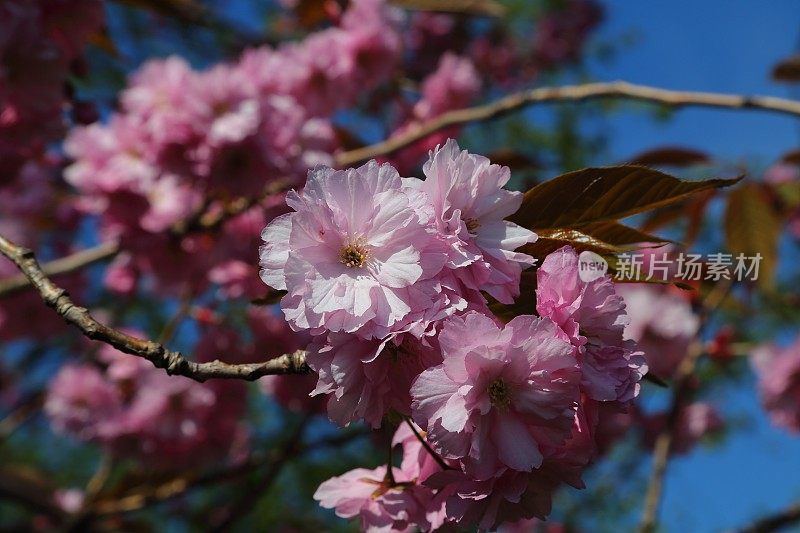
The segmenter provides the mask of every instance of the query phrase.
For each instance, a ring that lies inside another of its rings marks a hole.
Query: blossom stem
[[[393,456],[393,437],[394,429],[393,424],[387,424],[385,429],[388,439],[388,453],[385,478],[384,481],[389,487],[393,487],[396,485],[396,481],[394,477],[393,468],[394,459]]]
[[[404,417],[405,422],[408,424],[415,436],[426,450],[443,470],[448,470],[453,469],[444,460],[429,444],[426,440],[419,432],[409,417]]]

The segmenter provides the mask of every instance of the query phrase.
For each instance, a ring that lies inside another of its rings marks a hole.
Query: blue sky
[[[620,36],[636,33],[636,43],[623,48],[612,62],[593,64],[591,72],[599,80],[619,79],[673,89],[758,94],[800,98],[800,90],[770,81],[769,70],[779,60],[800,49],[800,3],[796,0],[772,0],[765,2],[723,0],[652,2],[606,0],[608,18],[600,31],[600,39],[619,40]],[[751,383],[737,391],[725,390],[711,399],[725,412],[734,415],[749,414],[748,425],[719,445],[698,450],[689,456],[674,460],[667,474],[662,513],[664,531],[720,531],[743,525],[762,514],[779,509],[800,498],[800,439],[770,425],[760,409]],[[614,114],[608,122],[611,156],[619,160],[653,146],[680,145],[703,149],[715,157],[732,162],[747,160],[766,165],[784,153],[799,146],[800,120],[754,111],[699,110],[694,108],[678,111],[669,122],[655,122],[649,114],[634,109]]]
[[[777,61],[798,50],[800,43],[800,3],[795,0],[772,0],[765,2],[738,0],[678,0],[667,2],[639,2],[619,0],[606,0],[607,18],[599,33],[601,38],[616,39],[634,31],[638,42],[623,48],[612,62],[592,66],[592,73],[599,79],[617,79],[675,89],[783,96],[800,96],[800,92],[770,80],[769,71]],[[614,154],[623,158],[656,144],[687,144],[707,150],[714,156],[737,159],[745,155],[769,159],[796,147],[800,138],[800,123],[794,118],[755,111],[734,111],[691,108],[679,111],[668,124],[654,122],[647,114],[633,111],[617,115],[611,123]]]

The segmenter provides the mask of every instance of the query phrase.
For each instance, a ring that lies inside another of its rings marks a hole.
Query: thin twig
[[[32,471],[6,465],[0,465],[0,501],[10,501],[17,502],[38,513],[45,514],[57,524],[61,523],[68,515],[54,500],[55,488],[49,481]]]
[[[250,197],[240,197],[222,205],[215,209],[209,209],[210,205],[204,205],[198,212],[184,220],[176,223],[168,230],[173,237],[179,237],[198,232],[210,232],[219,228],[227,221],[249,210],[271,196],[285,192],[291,187],[294,182],[288,178],[281,178],[272,179],[260,194]]]
[[[240,498],[230,505],[210,529],[213,532],[222,532],[229,531],[232,524],[248,515],[271,486],[282,470],[287,461],[293,457],[301,448],[301,438],[314,413],[307,413],[299,422],[281,447],[274,452],[269,468],[259,480],[247,484],[248,489]]]
[[[663,490],[663,483],[673,443],[675,429],[683,407],[691,390],[689,386],[696,364],[703,352],[703,346],[699,340],[694,340],[676,373],[673,397],[664,431],[658,434],[653,449],[653,464],[644,502],[644,509],[639,528],[640,533],[651,533],[655,528]]]
[[[158,337],[157,342],[164,344],[170,342],[181,324],[191,311],[192,306],[193,294],[191,290],[187,288],[183,291],[178,308],[174,314],[170,318],[164,326]]]
[[[656,438],[653,450],[653,463],[645,497],[642,517],[638,529],[639,533],[651,533],[656,528],[663,489],[665,475],[673,445],[675,433],[682,410],[689,399],[694,388],[692,383],[695,368],[704,351],[703,343],[700,337],[708,315],[712,314],[722,303],[733,285],[729,280],[716,286],[706,297],[700,310],[701,328],[680,364],[675,374],[672,400],[668,414],[666,425]]]
[[[372,145],[340,153],[336,158],[337,167],[346,167],[358,162],[381,156],[385,156],[427,137],[436,132],[449,127],[497,118],[536,104],[552,102],[578,102],[602,98],[619,98],[656,103],[672,107],[707,107],[733,109],[750,109],[774,112],[794,116],[800,116],[800,101],[767,96],[752,96],[686,91],[675,91],[634,84],[622,81],[615,81],[556,87],[544,87],[512,94],[484,105],[447,112],[432,119],[407,132]]]
[[[42,265],[42,271],[48,276],[53,277],[73,272],[90,265],[114,257],[120,250],[118,243],[114,242],[107,242],[69,255],[49,262]],[[30,286],[28,278],[23,273],[15,276],[0,280],[0,298],[12,295]]]
[[[265,454],[254,454],[248,460],[230,467],[198,475],[186,475],[174,478],[155,486],[137,487],[121,496],[111,499],[98,501],[92,509],[92,516],[101,516],[138,511],[152,505],[172,500],[181,496],[190,490],[206,486],[234,480],[254,471],[268,463],[272,456]],[[339,446],[369,435],[369,431],[357,430],[337,434],[331,437],[323,438],[302,446],[296,451],[296,455],[323,448]]]
[[[451,466],[447,464],[441,456],[434,450],[423,436],[419,432],[414,424],[409,417],[404,417],[405,422],[408,424],[415,436],[426,450],[443,470],[448,470],[452,468]]]
[[[0,420],[0,442],[11,436],[19,427],[38,412],[44,402],[45,395],[43,391],[38,391],[31,394],[26,398],[20,402],[18,406],[4,418]]]
[[[230,364],[217,360],[209,362],[199,363],[187,360],[180,352],[169,350],[159,343],[149,340],[137,338],[98,322],[87,309],[77,306],[69,297],[64,289],[57,286],[45,275],[31,250],[18,246],[0,235],[0,253],[11,259],[26,276],[48,306],[52,308],[69,323],[77,328],[87,337],[110,345],[125,353],[145,358],[159,368],[163,368],[171,375],[181,375],[201,382],[213,378],[240,379],[252,381],[266,375],[308,373],[310,369],[305,362],[305,353],[302,349],[262,363],[244,364]]]

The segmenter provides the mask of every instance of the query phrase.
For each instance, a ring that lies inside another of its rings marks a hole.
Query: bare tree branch
[[[107,242],[72,254],[44,264],[42,270],[45,275],[53,277],[73,272],[92,264],[114,257],[120,250],[118,243],[114,242]],[[27,277],[23,274],[0,280],[0,298],[14,294],[28,287],[30,283]]]
[[[619,98],[656,103],[672,107],[706,107],[736,109],[750,109],[774,112],[794,116],[800,116],[800,101],[767,96],[752,96],[699,92],[677,91],[633,84],[622,81],[615,81],[556,87],[544,87],[512,94],[484,105],[447,112],[419,125],[418,127],[379,143],[341,153],[336,158],[337,167],[346,167],[358,162],[390,154],[447,127],[492,119],[536,104],[552,102],[577,102],[603,98]]]
[[[207,204],[196,214],[174,224],[169,231],[172,236],[179,237],[196,232],[217,230],[226,221],[237,216],[254,207],[270,196],[285,192],[291,187],[293,180],[283,177],[272,180],[259,195],[248,197],[241,197],[224,204],[221,209],[209,211]]]
[[[301,420],[297,423],[280,448],[273,450],[271,461],[268,468],[259,479],[246,483],[243,496],[226,507],[211,524],[210,531],[215,532],[227,532],[235,522],[244,518],[249,514],[267,492],[281,472],[284,466],[302,447],[302,437],[313,416],[313,413],[306,413]]]
[[[679,419],[683,409],[690,399],[694,388],[692,382],[697,363],[704,352],[704,347],[700,338],[703,327],[706,323],[706,317],[717,309],[722,303],[730,291],[732,283],[728,281],[719,284],[708,293],[701,308],[701,329],[678,367],[674,380],[673,395],[665,427],[657,437],[653,448],[653,465],[645,496],[643,514],[638,529],[639,533],[652,533],[656,528],[663,489],[664,479],[672,448]]]
[[[36,512],[44,514],[59,524],[68,514],[56,504],[54,498],[55,487],[50,486],[48,481],[34,472],[2,464],[0,468],[0,501],[6,500],[17,502]]]
[[[179,476],[153,486],[138,486],[120,496],[110,499],[100,499],[93,507],[91,514],[96,517],[137,511],[153,505],[169,501],[179,497],[193,489],[233,481],[271,463],[276,454],[272,453],[253,453],[248,460],[233,466],[205,473]],[[325,448],[343,445],[357,439],[367,437],[371,432],[363,427],[358,429],[339,433],[331,437],[322,438],[308,444],[302,444],[296,451],[295,456]]]
[[[494,0],[391,0],[391,4],[405,9],[438,12],[463,14],[496,17],[500,17],[505,15],[507,11],[506,7],[502,4]]]
[[[43,405],[45,396],[42,391],[38,391],[29,395],[25,398],[4,418],[0,419],[0,443],[10,436],[24,423],[36,414]]]
[[[159,343],[144,339],[137,338],[98,322],[87,309],[77,306],[69,297],[65,290],[55,285],[42,270],[31,250],[18,246],[0,235],[0,252],[14,262],[31,283],[39,292],[42,299],[69,323],[77,328],[87,337],[110,345],[123,352],[145,358],[159,368],[163,368],[171,375],[181,375],[201,382],[213,378],[255,380],[265,375],[306,373],[310,371],[305,362],[305,352],[301,350],[261,363],[245,364],[230,364],[217,360],[210,362],[199,363],[187,360],[180,352],[169,350]]]

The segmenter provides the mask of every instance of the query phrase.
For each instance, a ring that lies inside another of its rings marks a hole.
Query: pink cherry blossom
[[[265,243],[260,252],[261,278],[271,287],[289,292],[281,301],[281,306],[292,328],[355,333],[364,338],[383,337],[410,313],[426,309],[433,305],[432,294],[419,289],[417,284],[431,278],[441,270],[444,261],[441,244],[432,225],[433,211],[424,195],[408,185],[391,166],[370,162],[356,169],[341,171],[323,168],[311,171],[303,192],[287,194],[287,202],[294,212],[274,219],[261,235]]]
[[[0,173],[5,178],[13,177],[25,162],[41,156],[47,144],[58,139],[64,131],[64,109],[67,105],[67,95],[64,89],[69,73],[70,63],[77,59],[91,34],[100,30],[103,20],[103,6],[99,0],[7,0],[0,5]]]
[[[437,69],[422,82],[422,99],[414,106],[414,113],[417,118],[422,120],[434,117],[452,109],[467,107],[479,93],[481,88],[481,80],[473,63],[467,58],[460,57],[448,51],[441,58]]]
[[[85,491],[79,488],[73,487],[74,488],[62,489],[57,489],[53,495],[53,499],[60,508],[69,513],[78,513],[83,506],[85,499]]]
[[[603,19],[603,9],[601,5],[592,0],[567,0],[559,10],[549,14],[540,21],[535,32],[534,53],[537,60],[545,67],[551,68],[559,63],[575,61],[578,56],[589,33]]]
[[[691,303],[686,298],[675,292],[664,288],[645,284],[619,284],[616,292],[623,297],[630,320],[625,330],[625,337],[634,340],[644,353],[649,371],[663,379],[670,379],[687,353],[689,345],[695,337],[699,328],[699,319],[692,309]]]
[[[67,365],[60,370],[50,385],[44,409],[57,431],[72,433],[81,440],[93,440],[108,432],[107,423],[122,414],[122,398],[117,388],[105,378],[100,370],[86,365]]]
[[[491,531],[497,529],[503,523],[536,517],[543,519],[550,513],[553,493],[558,486],[558,482],[539,472],[528,473],[505,469],[495,476],[485,480],[475,480],[457,470],[448,470],[439,472],[429,477],[425,485],[438,491],[432,503],[443,501],[448,519],[457,524],[462,524],[466,527],[477,527],[479,531]]]
[[[543,461],[542,446],[562,442],[569,437],[577,401],[579,375],[573,347],[566,341],[553,322],[529,316],[518,316],[501,329],[491,318],[476,312],[446,319],[439,337],[444,363],[422,372],[412,385],[412,413],[415,421],[428,432],[430,444],[445,457],[461,460],[468,472],[482,480],[489,479],[504,468],[525,472],[541,467]]]
[[[385,414],[391,409],[403,415],[411,415],[411,397],[409,391],[412,381],[424,370],[441,361],[441,357],[433,350],[413,341],[410,336],[406,342],[370,340],[365,340],[351,335],[331,333],[326,338],[318,339],[308,347],[307,362],[320,378],[312,395],[328,394],[328,414],[333,421],[342,426],[359,419],[363,419],[374,427],[379,427]]]
[[[370,532],[388,531],[409,532],[415,531],[417,526],[424,530],[430,529],[424,514],[432,491],[418,485],[401,469],[393,468],[394,484],[386,479],[386,465],[372,470],[359,468],[323,482],[314,494],[314,498],[319,501],[322,508],[335,509],[337,516],[344,518],[358,518],[361,531]]]
[[[202,111],[202,101],[198,96],[199,86],[201,81],[198,75],[185,60],[177,56],[171,56],[161,60],[152,60],[147,62],[135,73],[131,77],[129,87],[123,91],[120,98],[122,107],[128,115],[138,117],[141,122],[140,126],[145,132],[151,143],[157,150],[157,156],[167,156],[167,150],[177,149],[178,145],[191,142],[200,134],[198,118]]]
[[[482,84],[474,66],[469,59],[447,53],[442,57],[437,69],[424,80],[422,97],[413,107],[392,135],[396,136],[415,129],[423,122],[448,111],[467,106],[478,96]],[[458,127],[444,129],[410,145],[391,156],[390,161],[405,173],[416,170],[428,152],[458,134]]]
[[[144,359],[125,354],[104,344],[97,353],[97,360],[104,368],[87,364],[65,365],[51,382],[45,408],[55,430],[73,435],[80,440],[100,443],[118,455],[137,458],[152,467],[163,469],[180,469],[194,465],[198,461],[221,458],[244,444],[246,429],[239,423],[246,399],[243,383],[225,382],[199,383],[184,377],[170,376]],[[231,336],[225,332],[218,331],[201,339],[197,353],[201,361],[206,355],[203,349],[216,352],[227,347],[230,353]],[[141,332],[131,331],[135,335],[142,336]]]
[[[691,451],[702,439],[719,434],[724,428],[724,421],[717,408],[706,402],[699,401],[683,406],[678,416],[674,431],[671,452],[677,454],[685,454]],[[644,416],[642,423],[644,430],[644,445],[648,450],[652,448],[657,437],[664,429],[668,421],[668,413],[658,413],[653,415]]]
[[[601,401],[628,401],[639,393],[639,382],[648,369],[645,360],[633,342],[623,340],[623,330],[629,322],[622,297],[616,294],[614,284],[608,275],[586,283],[578,276],[578,255],[572,247],[566,246],[547,256],[537,271],[537,311],[541,316],[551,318],[569,337],[574,345],[579,348],[582,376],[582,386],[592,398]]]
[[[764,344],[753,349],[751,361],[758,375],[758,385],[763,405],[774,424],[795,432],[800,432],[800,337],[797,337],[792,343],[784,347],[773,344]]]
[[[519,284],[522,269],[535,263],[533,257],[513,251],[525,243],[536,242],[536,234],[504,219],[517,211],[522,201],[522,194],[501,188],[510,180],[509,168],[491,164],[487,158],[460,150],[457,142],[451,139],[431,153],[423,168],[426,178],[421,188],[430,198],[435,208],[437,228],[448,238],[450,246],[448,265],[465,285],[472,289],[485,291],[503,303],[511,303],[519,294]]]
[[[16,243],[35,249],[46,243],[52,255],[66,255],[73,251],[72,238],[78,222],[78,215],[71,203],[64,201],[65,190],[62,183],[56,182],[56,170],[59,160],[55,156],[27,161],[12,175],[0,177],[0,234]],[[36,291],[22,291],[15,294],[7,294],[0,301],[0,340],[6,341],[21,337],[48,339],[60,334],[67,325],[61,318],[51,313],[43,313],[43,303]],[[76,272],[61,278],[59,283],[71,292],[76,293],[83,289],[85,279],[82,273]],[[12,262],[0,257],[0,279],[19,275],[19,271]],[[36,316],[37,320],[31,320],[30,316]]]

